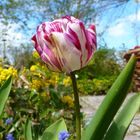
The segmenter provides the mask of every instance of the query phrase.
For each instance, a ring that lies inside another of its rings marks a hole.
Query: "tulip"
[[[70,73],[70,72],[81,69],[82,68],[87,65],[89,61],[92,57],[94,52],[96,49],[96,36],[95,27],[96,26],[92,25],[87,29],[86,30],[84,25],[80,20],[75,18],[71,16],[64,16],[63,18],[57,19],[52,22],[45,22],[38,26],[36,34],[32,37],[32,41],[33,40],[35,44],[35,48],[43,61],[47,64],[48,68],[54,71]]]

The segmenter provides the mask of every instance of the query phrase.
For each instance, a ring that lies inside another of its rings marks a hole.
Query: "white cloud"
[[[1,26],[0,31],[0,37],[1,35],[0,44],[4,43],[3,42],[3,39],[7,40],[5,42],[7,46],[10,45],[14,46],[18,46],[22,43],[25,43],[26,41],[25,35],[18,30],[19,28],[20,30],[20,25],[15,23],[11,23],[7,26],[0,22],[0,28]]]
[[[134,28],[132,25],[138,26],[140,23],[140,9],[137,13],[137,15],[135,14],[131,14],[122,18],[117,19],[114,23],[113,26],[112,25],[109,29],[108,27],[108,34],[111,36],[117,37],[120,36],[128,35],[130,33],[130,29],[131,31],[135,29],[131,29]]]
[[[131,23],[132,23],[140,21],[140,10],[136,13],[138,14],[132,14],[128,16],[127,15],[124,19],[120,19]]]
[[[128,24],[129,23],[130,24],[135,23],[140,21],[140,11],[139,9],[136,15],[136,13],[132,14],[129,15],[118,19],[117,21],[116,19],[116,23],[124,22]]]
[[[125,24],[123,23],[119,23],[113,26],[108,29],[108,34],[111,36],[117,37],[118,36],[122,36],[126,34],[125,28]]]

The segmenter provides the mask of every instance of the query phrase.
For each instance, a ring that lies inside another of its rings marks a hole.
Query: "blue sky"
[[[109,48],[123,49],[124,44],[127,49],[133,48],[135,45],[139,45],[140,41],[140,0],[137,1],[139,1],[138,3],[133,0],[127,3],[129,4],[119,7],[119,8],[108,11],[105,11],[103,17],[102,15],[102,19],[97,19],[97,32],[99,33],[103,31],[104,28],[105,30],[103,37]]]

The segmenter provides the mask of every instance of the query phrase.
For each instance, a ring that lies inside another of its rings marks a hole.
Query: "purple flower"
[[[12,124],[13,120],[13,118],[8,118],[9,119],[6,119],[5,123],[7,124],[5,125],[9,125]]]
[[[10,133],[6,136],[6,140],[14,140],[13,134],[11,133]]]
[[[69,139],[70,134],[66,131],[61,131],[59,134],[59,140],[67,140],[68,137]]]

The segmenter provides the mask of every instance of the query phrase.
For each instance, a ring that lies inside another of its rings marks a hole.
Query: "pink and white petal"
[[[49,69],[53,71],[60,72],[62,70],[59,69],[57,69],[59,68],[55,66],[53,62],[52,64],[52,61],[44,51],[41,56],[41,59],[45,62]]]
[[[62,68],[61,69],[62,65],[60,61],[59,62],[59,58],[56,57],[56,54],[53,49],[55,47],[52,47],[52,49],[48,48],[48,46],[44,46],[43,50],[44,54],[49,61],[50,61],[51,65],[55,66],[56,68],[57,66],[57,70],[58,68],[61,72]]]
[[[62,64],[60,59],[57,53],[57,48],[56,48],[54,43],[52,41],[51,36],[50,38],[51,34],[48,38],[49,38],[49,42],[47,38],[47,41],[45,37],[44,40],[45,46],[43,50],[46,52],[49,52],[48,55],[51,54],[50,57],[51,59],[52,57],[53,62],[58,68],[59,69],[61,70],[62,68]]]
[[[37,41],[36,35],[35,34],[32,38],[33,42],[34,40],[35,45],[36,46],[34,46],[37,51],[39,55],[41,55],[43,50],[42,49],[42,48]]]
[[[81,68],[81,61],[80,59],[81,53],[74,45],[65,35],[65,34],[60,33],[56,32],[53,32],[51,36],[55,47],[56,47],[57,51],[57,53],[61,61],[62,65],[63,65],[62,70],[68,73],[72,71],[77,70]]]
[[[87,64],[91,58],[93,54],[96,49],[97,45],[96,40],[96,33],[95,26],[93,25],[91,25],[89,29],[85,30],[85,32],[87,40],[86,47],[88,51],[87,63],[86,61]]]
[[[96,33],[96,31],[95,26],[90,26],[90,28],[88,28],[86,32],[89,39],[91,45],[93,45],[93,44],[97,47]],[[96,48],[95,47],[95,49],[96,49]]]
[[[82,22],[80,20],[75,18],[76,17],[70,16],[66,15],[68,16],[63,16],[63,18],[62,16],[63,20],[67,21],[68,24],[69,22],[72,23],[77,23]]]
[[[44,32],[37,32],[36,39],[36,41],[38,45],[37,49],[35,44],[35,47],[39,53],[39,49],[41,49],[40,55],[44,62],[46,63],[50,62],[48,63],[53,67],[55,68],[53,69],[59,69],[60,72],[61,70],[61,65],[60,67],[59,61],[56,57],[56,52],[54,51],[54,47],[52,46],[50,42],[51,42],[51,41],[48,36],[48,40],[46,39]]]
[[[95,30],[93,30],[90,28],[86,30],[86,32],[88,39],[89,45],[92,46],[94,52],[96,50],[97,46],[96,34]]]
[[[50,22],[46,22],[42,23],[40,28],[43,28],[39,30],[42,30],[45,34],[49,34],[48,35],[52,32],[63,32],[62,26],[62,22],[58,21],[54,20],[56,21]]]
[[[67,34],[74,35],[75,32],[75,36],[78,36],[76,38],[77,42],[81,42],[79,43],[80,45],[81,53],[82,59],[81,57],[82,61],[81,59],[82,63],[82,66],[84,66],[86,61],[87,61],[88,53],[88,51],[86,47],[87,42],[87,38],[85,33],[85,29],[83,23],[82,22],[78,23],[69,24],[69,27],[67,32],[69,33]]]

